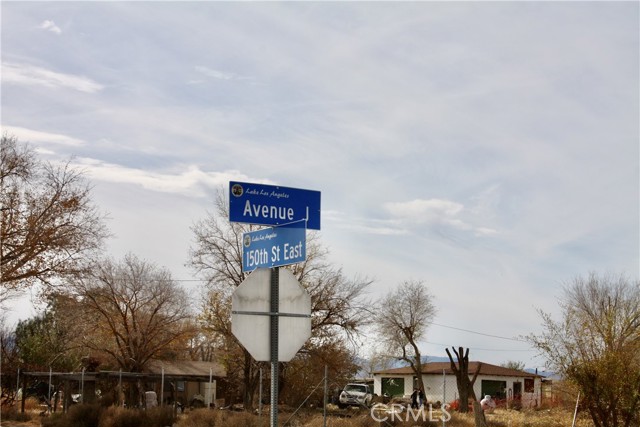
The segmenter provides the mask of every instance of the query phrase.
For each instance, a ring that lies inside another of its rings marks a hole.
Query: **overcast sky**
[[[423,280],[435,295],[439,313],[420,349],[427,355],[444,355],[445,346],[470,346],[472,359],[495,363],[516,359],[532,367],[544,364],[526,343],[457,330],[461,329],[509,338],[540,331],[539,308],[555,314],[563,283],[590,272],[627,274],[633,280],[639,279],[639,113],[639,2],[478,2],[286,2],[1,2],[2,129],[37,148],[42,158],[53,162],[72,157],[92,181],[94,200],[110,217],[109,255],[120,259],[127,251],[170,269],[177,280],[195,279],[184,266],[192,237],[190,226],[212,209],[215,192],[234,180],[317,190],[322,193],[322,242],[330,251],[330,259],[350,277],[365,276],[375,279],[370,296],[379,298],[403,280]],[[199,282],[183,282],[191,291],[200,288]]]

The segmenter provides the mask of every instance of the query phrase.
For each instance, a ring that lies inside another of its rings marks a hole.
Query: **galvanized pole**
[[[575,409],[574,412],[572,424],[572,427],[575,427],[576,423],[576,420],[579,403],[580,395],[580,391],[578,391],[578,392]]]
[[[84,378],[85,368],[83,367],[81,375],[81,390],[80,395],[81,393],[80,402],[80,403],[84,403],[85,402],[84,387]]]
[[[325,364],[324,381],[324,392],[323,423],[323,427],[326,427],[327,413],[328,391],[328,365]]]
[[[162,367],[161,370],[161,381],[160,400],[160,406],[162,406],[164,401],[164,395],[163,397],[164,387],[164,367]]]
[[[49,384],[48,386],[49,390],[48,395],[48,400],[49,410],[51,410],[51,391],[52,383],[51,385],[52,379],[52,369],[50,365],[49,380]]]
[[[211,404],[212,402],[213,397],[212,392],[213,394],[212,385],[212,381],[213,383],[212,376],[212,368],[210,367],[209,383],[208,396],[208,400],[209,404],[208,407],[211,408],[212,406]]]
[[[278,338],[279,284],[279,267],[271,268],[271,281],[270,285],[271,289],[270,297],[270,342],[271,372],[271,404],[270,427],[278,427],[278,379],[279,375],[278,356]]]
[[[262,417],[262,410],[263,390],[263,371],[262,367],[260,367],[259,372],[259,407],[258,411],[259,417]]]
[[[445,427],[445,421],[444,410],[446,409],[445,404],[446,406],[446,376],[444,368],[443,371],[443,399],[441,407],[442,417],[442,426]]]

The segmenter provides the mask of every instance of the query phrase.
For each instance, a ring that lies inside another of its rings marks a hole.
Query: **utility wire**
[[[528,350],[520,349],[491,349],[479,348],[469,347],[470,350],[481,351],[494,351],[515,352],[527,352],[536,351],[533,349],[526,349]],[[426,341],[424,341],[425,343],[435,345],[446,347],[448,347],[448,345]]]
[[[446,325],[439,324],[434,322],[427,322],[435,326],[437,326],[456,330],[475,334],[489,337],[496,338],[513,341],[526,343],[528,342],[520,339],[509,337],[500,336],[476,331],[460,328],[455,327]]]

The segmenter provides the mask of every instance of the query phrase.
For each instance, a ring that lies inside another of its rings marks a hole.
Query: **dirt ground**
[[[573,414],[568,410],[550,410],[528,411],[497,410],[495,413],[486,415],[489,427],[563,427],[571,424]],[[24,422],[9,420],[0,420],[0,427],[41,427],[41,418],[35,410],[30,421]],[[474,427],[473,415],[454,413],[452,419],[445,423],[450,427]],[[331,417],[328,426],[338,425],[346,427],[362,426],[362,422],[353,421],[363,414],[358,412],[353,419]],[[307,419],[303,425],[311,427],[322,426],[323,424],[321,415],[316,415]],[[593,427],[592,422],[582,413],[577,423],[577,427]],[[180,418],[186,418],[177,424],[182,426],[185,420],[190,425],[189,415],[185,414]],[[285,414],[281,414],[281,423],[286,419]],[[269,420],[267,415],[264,420]],[[370,425],[377,425],[376,422]]]

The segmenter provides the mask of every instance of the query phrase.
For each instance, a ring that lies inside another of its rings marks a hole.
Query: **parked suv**
[[[356,383],[349,383],[344,388],[339,397],[339,406],[343,408],[347,406],[371,406],[373,398],[373,394],[370,386],[366,384]]]

